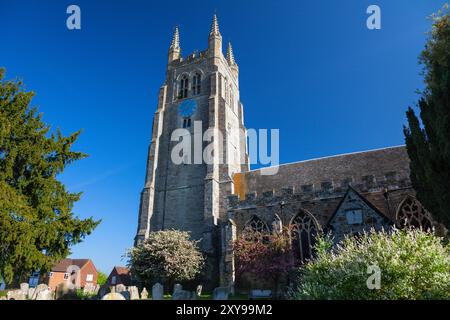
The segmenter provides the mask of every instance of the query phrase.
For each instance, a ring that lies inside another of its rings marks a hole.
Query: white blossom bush
[[[318,240],[316,247],[316,258],[300,268],[300,275],[298,284],[290,294],[295,299],[381,299],[385,300],[398,299],[450,299],[450,252],[449,245],[443,243],[443,239],[429,233],[416,229],[402,230],[394,229],[387,232],[378,232],[372,231],[356,237],[348,237],[334,247],[329,239],[322,237]],[[371,277],[374,273],[367,267],[371,266],[378,267],[380,271],[379,288],[373,286]]]
[[[143,244],[131,249],[127,255],[129,259],[128,265],[132,273],[138,277],[144,283],[151,285],[157,282],[161,282],[170,285],[176,282],[188,281],[194,279],[200,272],[204,263],[204,259],[198,248],[198,241],[193,241],[189,239],[189,233],[175,230],[165,230],[163,231],[151,232]]]

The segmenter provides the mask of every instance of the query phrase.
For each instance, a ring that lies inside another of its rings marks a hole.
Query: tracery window
[[[193,95],[199,95],[201,91],[201,75],[200,73],[196,73],[193,78],[193,83],[192,87]]]
[[[267,235],[270,231],[266,223],[254,214],[251,219],[245,224],[243,232],[244,237],[248,240],[258,240],[265,235]]]
[[[396,218],[398,223],[401,227],[411,227],[420,228],[423,230],[431,230],[433,226],[433,220],[430,213],[426,210],[418,200],[410,196],[408,196],[401,204],[398,209]]]
[[[319,228],[318,224],[312,215],[302,210],[293,218],[291,222],[292,242],[294,255],[299,262],[304,262],[312,257],[313,253],[313,248],[317,234],[318,234]]]
[[[187,76],[183,76],[180,81],[179,89],[179,93],[178,98],[181,99],[186,98],[188,95],[188,89],[189,81]]]

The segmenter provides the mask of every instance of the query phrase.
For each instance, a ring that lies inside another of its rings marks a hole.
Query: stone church
[[[234,260],[231,244],[234,239],[248,230],[275,232],[283,226],[291,225],[293,229],[292,242],[296,257],[301,262],[311,257],[314,239],[318,232],[331,231],[337,241],[349,234],[355,234],[374,228],[378,230],[394,225],[411,225],[429,228],[435,225],[430,215],[417,200],[409,178],[409,159],[404,146],[340,155],[280,165],[276,175],[263,175],[265,169],[250,170],[244,122],[244,107],[240,99],[239,88],[239,69],[230,43],[224,57],[222,39],[216,16],[214,15],[206,50],[182,57],[178,27],[174,32],[168,55],[166,78],[159,92],[157,108],[154,116],[151,142],[149,146],[145,184],[141,194],[138,225],[135,246],[143,242],[151,231],[174,229],[189,231],[193,239],[200,240],[200,247],[207,258],[205,274],[210,286],[234,284]],[[226,161],[192,164],[188,161],[178,164],[171,160],[171,151],[178,141],[172,141],[171,136],[175,129],[182,128],[195,135],[195,124],[201,122],[201,132],[212,128],[211,142],[216,143],[220,131],[223,143],[215,145]]]

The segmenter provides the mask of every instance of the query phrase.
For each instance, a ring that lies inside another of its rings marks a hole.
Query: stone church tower
[[[148,235],[150,231],[173,229],[190,231],[192,239],[201,240],[200,245],[201,249],[207,256],[207,277],[213,286],[219,282],[220,238],[220,224],[227,220],[227,196],[234,192],[233,174],[249,170],[243,115],[243,107],[240,101],[238,76],[239,70],[234,58],[231,44],[228,44],[227,55],[222,53],[222,40],[216,16],[214,15],[208,39],[208,48],[201,52],[196,52],[182,58],[178,26],[175,30],[168,54],[168,61],[165,81],[159,92],[157,109],[154,116],[151,142],[149,147],[145,185],[141,195],[138,226],[135,244],[141,243]],[[183,138],[191,138],[191,154],[182,154],[183,160],[181,164],[175,163],[171,157],[173,149],[181,140],[172,138],[173,131],[181,128],[187,130]],[[214,162],[207,163],[195,157],[211,144],[214,146]],[[212,133],[208,138],[202,139],[203,133],[207,130]]]

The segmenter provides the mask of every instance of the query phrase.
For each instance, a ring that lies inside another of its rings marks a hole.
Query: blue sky
[[[37,92],[33,102],[44,115],[44,120],[67,134],[83,128],[75,149],[88,153],[90,157],[73,165],[60,177],[71,191],[83,191],[82,199],[75,205],[75,213],[81,217],[93,216],[104,221],[83,243],[73,247],[73,257],[92,258],[99,269],[109,273],[113,266],[126,264],[121,257],[132,244],[136,229],[140,192],[143,185],[148,144],[150,139],[152,118],[156,107],[158,90],[164,81],[167,52],[174,25],[180,25],[181,44],[183,55],[206,48],[212,13],[217,13],[224,42],[231,40],[240,70],[241,99],[244,105],[246,127],[251,128],[280,128],[280,162],[284,163],[337,154],[403,144],[402,126],[405,122],[405,109],[417,100],[415,90],[423,87],[417,57],[423,47],[431,22],[425,18],[443,5],[443,1],[419,0],[273,1],[259,0],[197,1],[146,1],[142,0],[108,1],[0,0],[0,28],[2,35],[0,66],[7,67],[7,78],[18,76],[25,80],[26,88]],[[79,4],[82,14],[82,30],[70,31],[66,28],[66,8],[71,4]],[[371,4],[380,5],[382,14],[382,29],[373,31],[366,29],[366,8]]]

